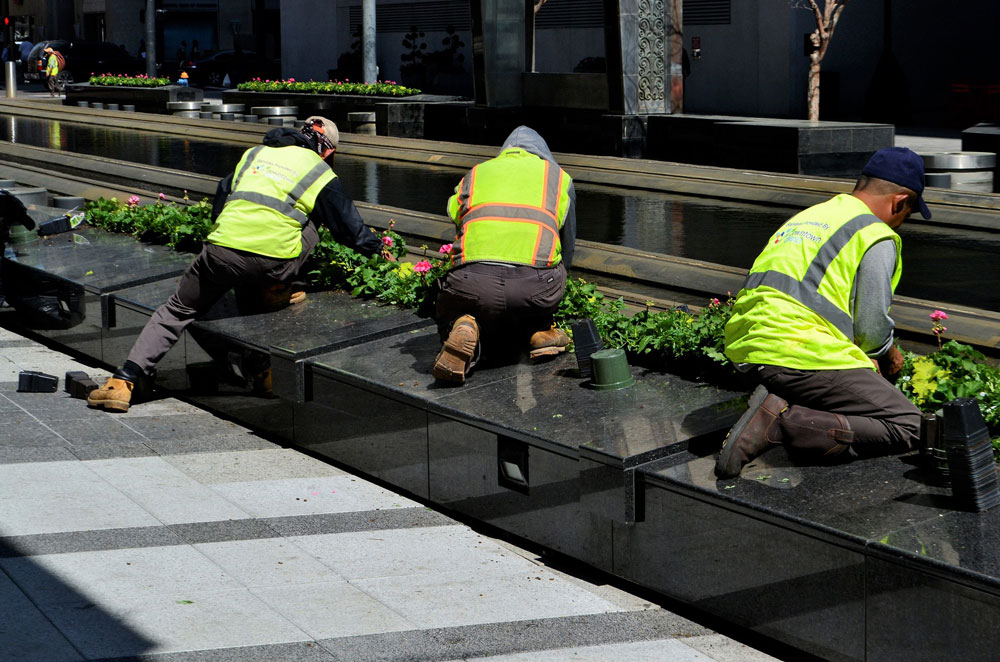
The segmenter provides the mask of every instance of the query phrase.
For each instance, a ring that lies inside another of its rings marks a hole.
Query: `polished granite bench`
[[[133,238],[81,225],[74,231],[17,242],[7,246],[0,267],[0,277],[9,302],[14,296],[23,300],[41,295],[56,298],[65,314],[66,322],[61,325],[32,314],[31,305],[19,304],[22,320],[31,330],[99,360],[111,363],[123,360],[114,356],[105,356],[102,349],[106,334],[113,333],[108,321],[110,296],[121,290],[179,276],[191,262],[191,256],[177,253],[163,246],[139,243]]]
[[[189,398],[336,463],[355,469],[433,503],[515,534],[823,659],[993,659],[1000,644],[1000,555],[994,543],[999,514],[958,511],[948,488],[936,484],[915,453],[830,467],[795,466],[780,448],[763,455],[734,480],[716,481],[712,471],[720,439],[745,406],[745,395],[632,366],[636,385],[617,391],[594,391],[580,378],[572,354],[537,364],[526,362],[477,369],[463,388],[437,384],[429,372],[440,342],[430,321],[406,311],[356,300],[340,292],[311,293],[305,303],[272,314],[238,317],[229,297],[192,329],[218,348],[267,354],[273,363],[275,399],[251,398],[244,389],[188,392]],[[176,271],[191,260],[120,238],[99,237],[94,230],[79,231],[89,243],[24,245],[3,261],[3,279],[51,275],[85,292],[87,319],[50,337],[63,345],[113,365],[121,361],[142,325],[176,286]],[[165,385],[209,355],[189,337],[160,368]]]

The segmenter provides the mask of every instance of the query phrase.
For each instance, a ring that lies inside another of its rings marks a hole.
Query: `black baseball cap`
[[[931,219],[931,214],[922,197],[925,185],[924,159],[908,148],[902,147],[891,147],[878,150],[870,159],[862,171],[863,175],[885,180],[914,191],[917,195],[917,205],[923,219]]]

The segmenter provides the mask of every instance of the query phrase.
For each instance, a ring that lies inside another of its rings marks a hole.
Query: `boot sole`
[[[554,356],[566,351],[566,346],[562,347],[547,347],[530,350],[529,354],[529,358],[534,359],[549,356]]]
[[[436,379],[458,383],[464,383],[465,379],[466,368],[475,351],[476,338],[454,338],[454,330],[444,344],[435,362],[433,369],[433,375]]]
[[[743,467],[738,457],[734,453],[736,445],[727,443],[739,437],[765,401],[769,393],[763,385],[759,385],[752,393],[748,402],[747,409],[730,430],[723,443],[715,470],[717,477],[725,479],[735,477],[739,475]]]
[[[130,406],[130,402],[119,401],[115,400],[101,400],[93,401],[88,398],[87,402],[90,407],[97,408],[101,408],[112,411],[127,412]]]

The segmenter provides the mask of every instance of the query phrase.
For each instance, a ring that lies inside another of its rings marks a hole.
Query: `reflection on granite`
[[[790,526],[797,526],[817,532],[824,531],[861,547],[898,529],[937,518],[951,511],[949,489],[936,486],[919,466],[917,454],[866,459],[834,466],[805,466],[792,463],[784,448],[776,448],[761,456],[746,467],[739,478],[717,481],[713,473],[715,459],[710,455],[698,457],[690,453],[682,453],[643,467],[639,470],[647,481],[717,498],[726,504],[781,517]]]
[[[361,300],[343,292],[310,292],[305,301],[272,313],[240,315],[235,306],[235,297],[230,293],[211,310],[205,319],[193,324],[200,331],[232,339],[249,347],[278,351],[290,358],[298,359],[341,347],[432,324],[430,320],[417,317],[413,312],[394,307]]]
[[[606,571],[612,570],[611,529],[607,519],[582,507],[580,499],[579,463],[575,458],[547,451],[532,445],[525,445],[526,462],[521,468],[529,479],[523,490],[502,485],[498,463],[499,443],[520,443],[508,438],[500,438],[494,433],[430,413],[427,428],[429,473],[429,498],[433,501],[517,535],[522,536]]]
[[[885,553],[910,566],[930,567],[949,572],[957,572],[956,580],[970,582],[993,591],[1000,597],[1000,546],[997,539],[997,533],[1000,529],[1000,509],[976,513],[950,509],[953,504],[950,496],[941,498],[946,509],[936,517],[918,522],[891,532],[873,542],[872,551]]]
[[[654,484],[645,485],[646,519],[632,526],[615,526],[615,574],[690,604],[709,613],[828,660],[865,660],[865,558],[862,550],[851,550],[784,526],[784,521],[775,522]],[[711,457],[706,457],[701,467],[711,469]]]
[[[454,392],[441,400],[442,404],[475,420],[488,421],[510,434],[579,452],[581,456],[621,468],[628,468],[678,450],[675,446],[705,435],[723,434],[745,409],[744,395],[684,380],[675,376],[633,367],[636,384],[626,389],[607,391],[592,390],[577,374],[574,357],[566,356],[525,374]]]
[[[313,387],[314,400],[296,408],[294,437],[296,444],[322,456],[388,482],[423,498],[428,497],[427,440],[427,413],[419,408],[407,406],[374,393],[317,375]]]
[[[936,662],[942,660],[995,660],[1000,649],[1000,598],[994,593],[977,590],[957,581],[949,581],[939,576],[916,572],[905,563],[897,563],[892,560],[869,559],[866,578],[868,589],[868,619],[867,642],[868,660],[904,659],[916,662]],[[962,551],[954,550],[959,557]]]
[[[91,292],[104,293],[180,274],[184,271],[193,259],[190,254],[177,253],[163,246],[138,243],[133,237],[108,232],[81,224],[76,230],[12,245],[13,258],[9,252],[5,258],[81,285]]]
[[[474,370],[467,379],[465,386],[455,386],[437,382],[430,371],[442,344],[436,329],[429,326],[368,343],[317,356],[309,360],[311,370],[336,376],[349,382],[376,388],[408,402],[419,403],[438,400],[454,393],[477,389],[482,385],[530,373],[538,367],[525,362]]]

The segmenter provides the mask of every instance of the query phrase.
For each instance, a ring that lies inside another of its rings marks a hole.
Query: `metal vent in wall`
[[[731,21],[731,0],[684,0],[683,9],[683,25],[729,25]]]
[[[603,0],[549,0],[542,7],[536,16],[535,29],[584,28],[603,28],[604,24]]]

